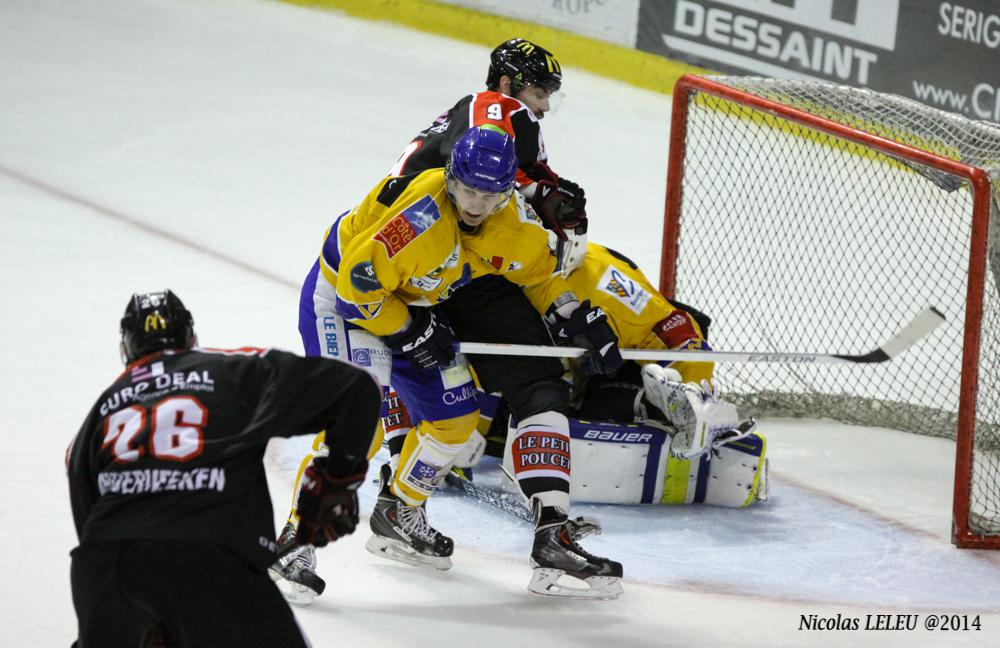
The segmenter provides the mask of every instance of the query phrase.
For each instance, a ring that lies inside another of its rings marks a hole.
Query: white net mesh
[[[749,414],[822,417],[955,439],[960,399],[970,397],[960,391],[973,206],[966,180],[901,157],[890,157],[865,146],[726,99],[696,92],[689,98],[675,295],[714,317],[709,339],[715,348],[736,351],[866,353],[891,336],[928,304],[938,307],[949,319],[936,332],[894,361],[877,365],[786,365],[720,364],[715,371],[722,390]],[[1000,196],[1000,128],[930,108],[900,97],[823,83],[723,76],[712,80],[885,138],[987,170],[993,188],[983,309],[975,430],[970,509],[975,534],[1000,534],[1000,247],[997,243]]]

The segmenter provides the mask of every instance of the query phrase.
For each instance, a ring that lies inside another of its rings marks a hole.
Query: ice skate
[[[373,535],[365,545],[367,550],[376,555],[416,566],[429,566],[441,570],[451,569],[454,542],[428,524],[424,506],[409,506],[393,494],[390,489],[392,473],[388,463],[380,468],[380,492],[370,519],[370,525]]]
[[[602,528],[596,521],[585,518],[569,519],[564,511],[557,507],[542,507],[536,500],[535,505],[536,530],[531,559],[534,572],[528,587],[530,592],[544,596],[597,599],[616,599],[622,595],[621,579],[623,571],[620,563],[588,553],[577,544],[578,540],[591,533],[599,534]],[[575,587],[558,581],[566,575],[584,583],[586,587]]]
[[[279,539],[279,558],[268,569],[270,577],[278,586],[286,600],[293,605],[308,606],[315,597],[323,593],[326,583],[316,572],[317,561],[314,547],[310,545],[300,545],[289,549],[289,545],[294,542],[295,530],[291,523],[287,523]]]

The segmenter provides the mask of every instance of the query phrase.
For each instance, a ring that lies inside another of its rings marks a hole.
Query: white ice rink
[[[298,288],[333,217],[359,200],[386,172],[410,137],[463,94],[483,87],[489,48],[264,0],[0,0],[0,337],[4,342],[0,401],[5,429],[0,438],[0,570],[4,584],[0,614],[0,646],[68,646],[75,635],[67,553],[75,544],[63,467],[64,451],[96,395],[119,374],[117,322],[131,292],[171,287],[193,311],[202,343],[216,347],[254,345],[301,349],[296,329]],[[804,646],[1000,646],[1000,554],[955,550],[949,539],[954,443],[827,422],[764,420],[773,475],[771,502],[746,512],[704,508],[577,507],[604,520],[605,535],[584,544],[624,563],[626,595],[614,602],[558,601],[528,595],[530,528],[459,496],[444,494],[430,503],[431,520],[458,542],[452,571],[437,574],[383,561],[364,552],[365,530],[318,553],[328,592],[297,616],[316,646]],[[587,187],[592,239],[624,251],[657,276],[670,98],[583,73],[564,58],[566,102],[543,126],[555,169]],[[877,613],[919,613],[921,629],[905,632],[800,631],[800,615],[859,617]],[[294,467],[308,439],[273,444],[267,462],[279,517],[287,505]],[[979,632],[930,632],[921,627],[929,613],[979,615]],[[363,492],[365,513],[375,497],[370,485]]]

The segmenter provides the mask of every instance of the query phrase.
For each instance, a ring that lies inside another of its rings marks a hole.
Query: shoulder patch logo
[[[599,290],[610,294],[636,314],[640,314],[652,297],[643,287],[613,266],[609,266],[602,277],[598,284]]]
[[[697,350],[702,349],[700,342],[704,342],[699,337],[688,315],[678,309],[655,324],[653,328],[654,334],[670,349],[683,347]]]
[[[391,219],[375,234],[374,238],[384,245],[390,258],[394,257],[413,240],[432,226],[440,217],[440,212],[435,201],[428,194],[406,208],[399,214]]]
[[[352,286],[362,293],[369,292],[380,289],[381,285],[377,278],[373,267],[370,262],[360,262],[351,269],[349,278]]]

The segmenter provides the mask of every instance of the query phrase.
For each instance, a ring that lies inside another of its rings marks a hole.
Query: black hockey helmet
[[[560,89],[562,76],[560,64],[551,52],[525,39],[515,38],[503,43],[496,47],[491,54],[489,71],[486,84],[489,89],[494,90],[498,88],[501,77],[505,75],[512,79],[511,93],[515,95],[528,85],[539,86],[553,93]]]
[[[122,353],[126,362],[130,362],[149,353],[166,349],[191,348],[196,342],[191,314],[176,295],[168,289],[161,292],[134,294],[126,307],[125,312],[120,324]]]

